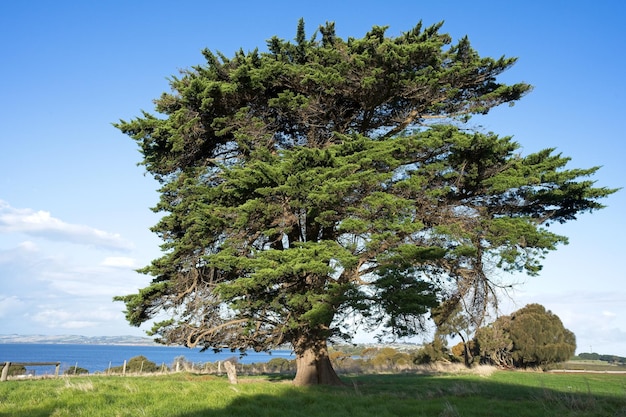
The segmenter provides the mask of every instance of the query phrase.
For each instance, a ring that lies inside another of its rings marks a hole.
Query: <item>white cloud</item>
[[[26,241],[22,242],[18,245],[19,249],[20,249],[27,252],[37,252],[39,249],[37,245],[31,241]]]
[[[113,302],[113,296],[132,293],[144,286],[149,278],[135,272],[131,266],[139,262],[130,257],[103,257],[99,251],[57,243],[50,245],[40,242],[36,245],[32,241],[9,242],[13,247],[5,249],[0,248],[0,317],[3,321],[0,333],[45,334],[68,331],[72,333],[88,335],[126,334],[141,331],[129,326],[123,317],[124,303]]]
[[[52,240],[69,242],[77,244],[91,245],[104,248],[123,251],[132,249],[132,244],[124,239],[118,234],[111,233],[84,225],[68,223],[54,217],[47,211],[36,211],[29,208],[22,209],[14,208],[4,201],[0,199],[0,233],[22,233],[32,236],[41,237]]]
[[[31,242],[27,241],[28,242],[23,242],[16,246],[10,249],[0,249],[0,264],[5,264],[17,262],[20,259],[27,259],[28,256],[38,251],[36,245]]]
[[[46,307],[31,316],[32,321],[40,324],[50,329],[74,329],[97,328],[110,321],[116,321],[120,319],[121,313],[116,307],[114,311],[111,307],[107,309],[102,308],[95,310],[90,310],[87,305],[83,305],[74,310],[70,310],[60,307]]]
[[[119,268],[134,268],[136,263],[134,259],[129,257],[107,257],[101,262],[101,266]]]
[[[101,300],[111,300],[113,296],[136,291],[139,285],[146,280],[143,276],[128,268],[117,268],[113,269],[99,266],[91,267],[64,264],[58,262],[39,275],[39,281],[45,284],[52,291],[60,297],[95,297]]]

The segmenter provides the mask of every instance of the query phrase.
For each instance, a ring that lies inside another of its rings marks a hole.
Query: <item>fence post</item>
[[[2,370],[0,381],[5,381],[7,380],[10,364],[11,363],[7,361],[4,366]]]
[[[59,376],[60,366],[60,362],[57,362],[55,366],[55,377],[58,377]]]
[[[226,370],[229,382],[232,384],[237,384],[237,374],[236,365],[232,363],[229,361],[224,361],[224,366]]]

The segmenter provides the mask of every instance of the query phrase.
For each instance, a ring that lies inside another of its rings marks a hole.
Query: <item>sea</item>
[[[164,365],[171,368],[176,358],[184,357],[186,361],[196,364],[215,363],[229,359],[236,359],[240,363],[248,364],[255,363],[264,363],[274,358],[294,359],[295,357],[290,350],[276,350],[269,352],[260,352],[248,351],[242,356],[237,352],[227,350],[217,353],[210,350],[202,352],[198,349],[193,349],[181,347],[142,345],[109,345],[87,344],[70,344],[0,343],[0,367],[6,362],[61,362],[61,372],[73,366],[77,366],[85,369],[92,373],[103,372],[110,367],[122,366],[124,362],[136,356],[142,355],[159,366]],[[29,371],[34,371],[38,374],[54,373],[54,365],[47,369],[43,366],[31,367],[26,366]]]

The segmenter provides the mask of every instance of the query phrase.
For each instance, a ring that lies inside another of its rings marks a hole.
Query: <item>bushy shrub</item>
[[[26,373],[26,369],[24,366],[20,365],[10,365],[9,368],[8,372],[8,376],[12,376],[25,375]]]
[[[74,375],[89,374],[89,371],[86,369],[75,365],[70,367],[66,370],[64,372],[65,375]]]
[[[575,335],[564,327],[559,317],[539,304],[530,304],[508,316],[502,316],[489,326],[479,329],[476,334],[476,340],[480,353],[482,361],[500,366],[530,367],[537,366],[543,366],[568,360],[574,353],[576,346]]]
[[[160,369],[155,363],[149,360],[143,355],[139,355],[128,360],[126,367],[126,372],[133,373],[147,373],[156,372]],[[121,366],[113,367],[108,369],[110,373],[122,373],[124,368]]]
[[[450,354],[444,342],[439,338],[435,338],[433,342],[427,344],[417,351],[413,357],[413,362],[416,364],[428,364],[438,362],[447,362],[454,361],[453,357]]]
[[[295,371],[295,360],[289,360],[285,358],[273,358],[267,362],[266,367],[267,371],[271,373],[277,373],[290,372]]]
[[[516,365],[521,367],[538,366],[566,361],[574,354],[576,347],[576,341],[574,333],[564,327],[559,317],[538,304],[530,304],[512,314],[509,331],[510,337],[514,346],[512,356]]]

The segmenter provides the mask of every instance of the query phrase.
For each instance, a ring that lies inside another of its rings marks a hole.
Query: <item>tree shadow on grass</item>
[[[271,382],[289,382],[293,380],[295,375],[293,374],[285,374],[277,373],[275,374],[266,374],[265,376],[266,380],[267,380]]]
[[[382,375],[350,378],[345,378],[346,387],[316,387],[304,388],[290,387],[277,395],[242,393],[235,396],[225,407],[217,408],[208,405],[204,409],[179,414],[175,417],[215,417],[252,416],[256,417],[283,416],[329,417],[380,416],[442,416],[446,417],[501,416],[529,417],[542,416],[602,417],[611,416],[626,416],[626,380],[621,395],[594,394],[592,390],[579,389],[565,390],[538,386],[529,386],[493,381],[487,378],[475,379],[448,377],[441,378],[421,375]]]

